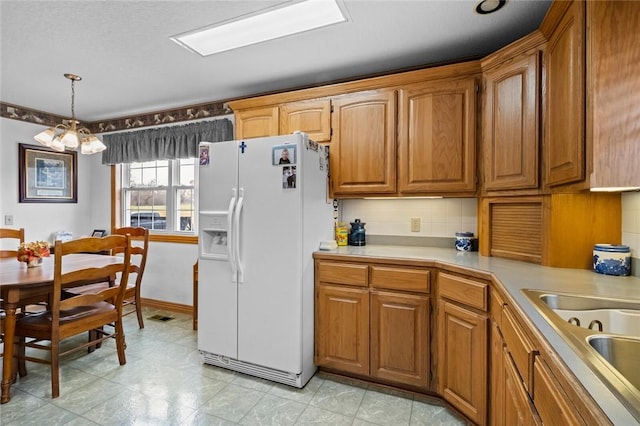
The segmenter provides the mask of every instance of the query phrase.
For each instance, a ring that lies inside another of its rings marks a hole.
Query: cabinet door
[[[499,328],[498,323],[491,321],[491,359],[490,357],[491,366],[490,371],[491,371],[490,413],[490,424],[498,426],[508,425],[505,422],[505,387],[503,351],[505,346]]]
[[[510,357],[508,350],[505,348],[503,353],[504,381],[504,426],[532,426],[537,424],[535,409],[532,404],[526,391],[524,388],[514,364]]]
[[[485,169],[484,190],[530,189],[538,187],[539,143],[539,70],[540,54],[536,52],[513,59],[502,65],[485,73],[485,95],[483,148]]]
[[[428,388],[429,354],[429,300],[427,296],[372,291],[370,296],[371,308],[371,376],[423,388]]]
[[[331,102],[328,98],[318,100],[294,102],[284,104],[280,106],[280,122],[279,133],[282,135],[290,134],[296,131],[301,131],[307,133],[311,139],[317,142],[329,142],[331,139]]]
[[[534,364],[534,382],[535,384],[533,398],[535,405],[544,424],[560,424],[569,426],[585,424],[573,405],[567,399],[564,393],[558,385],[557,380],[553,378],[552,374],[548,369],[540,357],[536,357]]]
[[[277,106],[271,107],[259,108],[239,111],[235,113],[235,139],[243,139],[278,135],[278,119],[279,111]]]
[[[363,289],[318,285],[316,289],[316,303],[315,338],[316,350],[315,363],[320,366],[363,375],[369,375],[369,300],[368,289]]]
[[[426,83],[413,86],[400,91],[399,130],[399,160],[398,164],[399,190],[402,194],[423,193],[445,193],[474,192],[476,187],[475,147],[476,143],[476,82],[474,78],[463,80]]]
[[[591,143],[593,154],[593,170],[590,181],[591,187],[640,187],[640,175],[637,169],[638,160],[640,156],[640,128],[639,124],[640,84],[637,71],[640,60],[640,50],[638,40],[638,28],[640,24],[640,5],[633,1],[612,1],[608,2],[595,1],[586,3],[589,29],[587,43],[589,47],[587,84],[589,97],[587,104],[588,116],[592,121],[587,132],[587,144]]]
[[[331,169],[331,188],[333,196],[355,196],[396,193],[396,91],[381,91],[379,92],[365,92],[342,98],[333,99],[334,111],[332,119],[333,134],[330,153]]]
[[[486,424],[487,401],[488,339],[488,318],[484,315],[479,314],[443,300],[439,300],[439,333],[440,339],[438,358],[438,386],[440,395],[475,423],[481,425]]]
[[[581,181],[585,179],[585,137],[584,133],[585,119],[585,93],[584,89],[585,73],[585,1],[573,1],[562,17],[549,38],[545,55],[546,83],[546,102],[544,138],[545,166],[545,184],[551,186]]]

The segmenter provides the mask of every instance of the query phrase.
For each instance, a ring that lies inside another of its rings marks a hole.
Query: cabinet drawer
[[[488,284],[444,273],[440,273],[438,277],[438,289],[440,297],[445,297],[451,300],[460,302],[460,303],[486,311],[488,310]]]
[[[430,271],[422,269],[399,268],[393,267],[371,266],[371,279],[370,283],[372,287],[396,290],[404,290],[424,293],[428,293],[430,289]]]
[[[326,283],[341,284],[368,287],[368,265],[349,263],[321,261],[317,263],[317,278],[319,282]]]
[[[504,306],[502,320],[502,332],[505,343],[526,388],[530,395],[533,395],[533,361],[537,351],[533,345],[522,330],[508,306]]]

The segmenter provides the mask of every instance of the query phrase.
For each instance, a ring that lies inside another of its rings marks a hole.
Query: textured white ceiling
[[[504,8],[495,14],[482,16],[473,12],[477,1],[459,0],[440,1],[432,0],[397,1],[347,0],[341,3],[351,17],[349,22],[206,57],[191,53],[170,40],[169,36],[287,2],[280,1],[12,1],[0,0],[0,101],[62,115],[70,115],[70,82],[63,77],[63,73],[76,73],[84,78],[76,86],[76,115],[80,120],[91,121],[120,117],[199,103],[218,101],[429,64],[487,54],[538,28],[551,2],[544,0],[509,0]]]

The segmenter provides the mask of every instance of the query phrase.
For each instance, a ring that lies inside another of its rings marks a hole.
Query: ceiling
[[[233,18],[287,2],[278,1],[13,1],[0,0],[0,101],[64,116],[70,116],[70,82],[62,76],[66,73],[78,74],[84,79],[76,84],[75,108],[77,117],[84,121],[95,121],[129,116],[202,103],[221,101],[263,93],[316,85],[323,83],[488,54],[533,31],[539,26],[551,2],[544,0],[508,0],[504,8],[493,14],[481,15],[474,12],[476,0],[429,0],[397,1],[345,0],[340,3],[349,16],[348,22],[205,57],[190,52],[169,39],[173,35]]]

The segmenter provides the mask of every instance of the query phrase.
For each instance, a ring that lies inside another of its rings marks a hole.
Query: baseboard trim
[[[161,309],[173,312],[181,313],[189,315],[193,315],[193,307],[189,305],[180,304],[171,302],[164,301],[145,298],[141,298],[141,305],[145,307],[152,308]]]

